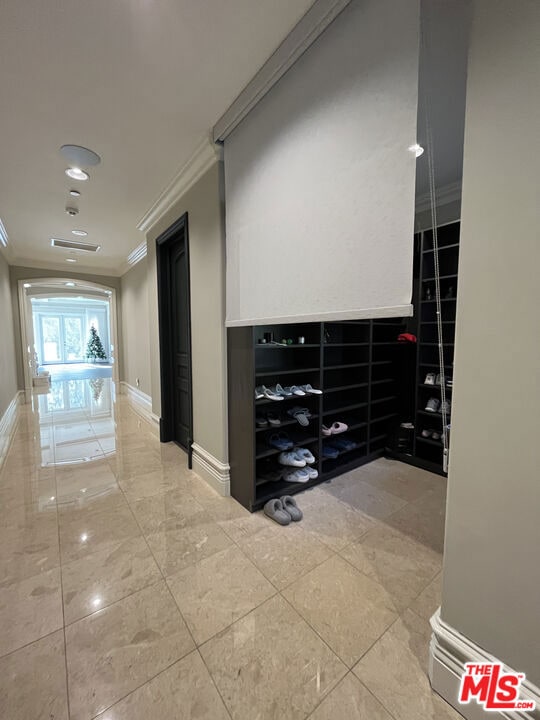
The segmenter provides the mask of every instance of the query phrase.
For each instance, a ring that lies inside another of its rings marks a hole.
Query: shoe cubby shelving
[[[268,499],[298,492],[350,470],[381,455],[398,416],[398,370],[403,347],[396,339],[405,326],[400,319],[391,319],[232,328],[228,330],[229,406],[229,450],[232,496],[251,511],[261,508]],[[317,478],[303,484],[269,480],[265,477],[277,469],[280,450],[270,447],[268,441],[272,433],[283,431],[299,446],[308,448],[316,458]],[[288,386],[310,384],[324,392],[320,395],[295,396],[279,401],[254,398],[255,386],[273,387],[277,383]],[[303,427],[286,413],[294,406],[307,407],[310,413],[309,426]],[[256,417],[268,413],[280,413],[280,426],[257,427]],[[349,441],[349,446],[339,450],[336,457],[325,457],[324,446],[331,445],[335,437]],[[345,422],[349,429],[340,435],[327,437],[322,434],[322,425],[330,426],[334,422]],[[293,341],[285,346],[259,342],[265,335],[277,341]],[[305,343],[297,343],[302,336]]]
[[[435,264],[432,230],[427,230],[419,234],[419,278],[415,310],[418,321],[417,332],[417,357],[416,380],[414,458],[421,466],[439,473],[443,471],[443,441],[422,437],[422,430],[432,430],[442,433],[443,427],[442,412],[431,412],[424,410],[430,398],[441,398],[441,385],[425,384],[427,373],[439,374],[439,346],[435,294]],[[438,227],[439,265],[441,292],[441,311],[443,352],[446,380],[453,380],[453,369],[459,253],[460,222],[452,222]],[[452,387],[446,386],[446,399],[452,402]],[[450,424],[451,410],[447,417]]]

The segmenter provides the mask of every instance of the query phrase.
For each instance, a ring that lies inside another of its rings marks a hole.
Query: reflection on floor
[[[51,376],[52,380],[72,380],[94,378],[112,378],[112,365],[105,363],[89,364],[91,363],[70,363],[68,364],[60,364],[54,365],[50,364],[39,367],[39,370],[47,370]]]
[[[161,445],[145,423],[115,393],[109,379],[99,389],[89,380],[66,380],[21,410],[17,432],[0,476],[0,550],[3,572],[0,589],[0,703],[3,717],[15,720],[39,718],[121,720],[226,720],[273,720],[309,718],[316,720],[417,720],[461,717],[430,690],[426,674],[430,617],[439,603],[445,483],[440,477],[383,459],[297,497],[305,520],[283,529],[261,514],[251,515],[230,498],[220,498],[186,467],[185,456],[175,445]]]

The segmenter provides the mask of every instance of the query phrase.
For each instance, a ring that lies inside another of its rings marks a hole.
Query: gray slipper
[[[297,522],[303,518],[303,514],[293,497],[289,496],[284,496],[280,498],[284,511],[290,515],[292,521]]]
[[[282,503],[280,499],[275,498],[267,502],[264,506],[264,513],[269,517],[281,525],[286,525],[290,524],[291,516],[288,512],[284,510]]]

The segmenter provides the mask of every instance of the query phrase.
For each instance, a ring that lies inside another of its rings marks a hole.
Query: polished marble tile
[[[129,502],[133,503],[137,501],[164,493],[168,491],[181,491],[187,494],[189,492],[187,483],[182,470],[178,471],[172,468],[166,469],[158,466],[158,469],[154,463],[152,471],[119,480],[120,486]]]
[[[328,546],[333,550],[337,551],[354,541],[359,539],[362,535],[375,525],[376,521],[361,512],[354,509],[333,496],[321,486],[294,496],[305,514],[302,523],[302,528],[312,536]]]
[[[329,548],[307,533],[295,523],[285,527],[278,526],[274,522],[272,526],[245,539],[238,542],[239,546],[275,587],[280,590],[327,559],[333,553]]]
[[[396,611],[391,599],[382,586],[359,572],[339,556],[334,556],[283,591],[284,596],[317,632],[348,667],[352,667],[364,653],[382,634],[397,617]]]
[[[353,509],[360,511],[371,518],[382,519],[390,515],[406,505],[406,501],[369,483],[362,481],[361,468],[337,477],[324,486],[324,490],[338,499]]]
[[[231,546],[167,578],[170,589],[197,643],[201,644],[255,608],[276,593],[275,589],[238,547]]]
[[[381,458],[366,464],[356,471],[361,479],[379,489],[410,502],[418,499],[432,487],[437,476],[429,472],[408,464],[385,458]]]
[[[131,502],[131,508],[144,534],[161,531],[179,529],[194,523],[211,520],[210,516],[198,502],[183,488],[176,489],[153,495]]]
[[[92,553],[82,560],[78,559],[62,567],[62,577],[65,623],[69,624],[83,617],[99,610],[149,585],[155,584],[162,576],[143,537],[136,537],[125,540],[116,546]]]
[[[413,601],[409,608],[425,620],[429,620],[441,605],[442,581],[442,573],[439,573],[433,580]]]
[[[299,720],[305,718],[346,673],[346,667],[288,603],[278,594],[200,647],[200,651],[233,720]]]
[[[16,582],[9,582],[3,579],[0,583],[0,626],[3,630],[0,634],[0,655],[6,654],[38,639],[62,627],[63,624],[60,569],[56,568]]]
[[[408,504],[389,517],[384,521],[389,525],[418,541],[422,544],[440,554],[443,554],[444,544],[445,510],[444,491],[440,487],[423,495],[420,499]]]
[[[53,516],[53,523],[38,521],[27,526],[18,524],[16,528],[12,527],[2,529],[2,541],[0,545],[0,566],[2,570],[2,582],[11,582],[24,579],[50,570],[59,566],[60,560],[57,525]]]
[[[141,533],[129,507],[125,504],[105,510],[98,510],[86,513],[82,518],[73,519],[59,515],[60,545],[61,557],[64,564],[94,552],[110,549],[116,546],[122,541],[139,537]]]
[[[164,581],[144,589],[108,607],[66,627],[67,662],[71,720],[88,720],[103,711],[194,649],[194,643]]]
[[[427,663],[430,634],[429,623],[407,610],[374,645],[359,662],[353,670],[356,675],[381,702],[397,720],[461,720],[461,716],[431,689],[427,674]]]
[[[172,575],[178,571],[230,546],[232,541],[205,511],[201,511],[179,527],[151,533],[145,536],[160,568],[165,575]]]
[[[309,717],[312,720],[394,720],[381,704],[353,674],[349,673],[329,694]]]
[[[0,659],[0,706],[4,720],[68,720],[66,677],[64,645],[64,634],[61,629]]]
[[[95,719],[99,720],[229,720],[230,717],[198,652],[194,651],[121,700]]]
[[[271,527],[275,527],[274,521],[271,520],[261,511],[253,513],[246,512],[247,514],[239,512],[237,517],[229,517],[226,519],[216,520],[220,526],[232,540],[239,543],[243,540],[245,540],[256,533],[267,530]]]
[[[390,527],[382,525],[365,534],[358,542],[349,545],[340,551],[341,556],[363,573],[382,585],[391,598],[398,611],[404,610],[428,584],[440,570],[442,565],[442,557],[434,551]]]

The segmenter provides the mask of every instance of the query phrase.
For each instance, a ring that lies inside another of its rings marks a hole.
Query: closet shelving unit
[[[395,426],[398,416],[398,365],[403,346],[396,338],[405,327],[401,319],[391,319],[230,328],[228,332],[229,392],[229,449],[231,472],[231,495],[251,511],[261,508],[267,500],[286,494],[292,494],[351,470],[383,454],[390,433]],[[276,462],[280,451],[268,446],[269,435],[283,430],[300,446],[309,448],[316,458],[317,478],[306,483],[290,483],[265,479],[265,475],[280,467]],[[323,391],[322,395],[295,396],[281,401],[254,400],[254,388],[261,385],[272,386],[279,382],[283,385],[300,385],[308,383]],[[346,422],[349,431],[338,436],[354,442],[355,446],[340,452],[336,458],[323,458],[323,446],[334,438],[322,436],[322,424],[330,425],[335,421]],[[304,427],[287,415],[287,410],[296,405],[309,408],[311,415],[309,426]],[[280,414],[282,422],[278,427],[256,427],[256,417],[269,411]],[[271,331],[276,340],[291,338],[296,341],[289,345],[260,344],[258,340]],[[296,339],[302,335],[305,339],[305,344],[297,344]]]
[[[418,319],[417,340],[417,358],[414,457],[418,464],[428,469],[442,474],[443,466],[443,448],[442,441],[422,437],[422,430],[434,430],[439,432],[443,430],[442,412],[435,413],[424,410],[430,397],[441,398],[441,386],[426,384],[425,379],[428,373],[439,374],[438,333],[435,294],[435,270],[433,240],[433,230],[426,230],[420,234],[420,254],[418,295],[416,305],[416,311]],[[446,381],[453,379],[453,365],[458,275],[460,222],[452,222],[438,227],[439,263],[441,294],[441,311],[443,354]],[[452,388],[446,385],[446,399],[452,401]],[[451,411],[446,418],[450,424]]]

